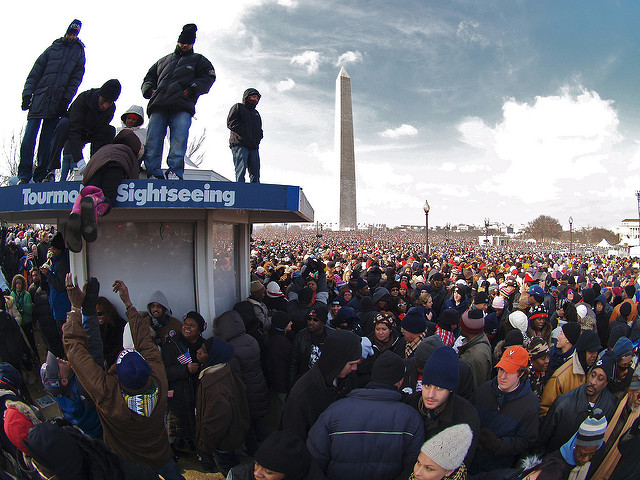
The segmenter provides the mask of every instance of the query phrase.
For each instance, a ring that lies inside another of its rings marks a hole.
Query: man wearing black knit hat
[[[237,182],[245,183],[245,173],[248,169],[250,183],[259,183],[260,169],[259,145],[263,135],[262,124],[260,115],[256,108],[261,96],[256,88],[247,88],[243,94],[242,103],[236,103],[231,109],[228,115],[227,126],[230,131],[230,147],[232,151],[236,177]]]
[[[183,27],[174,52],[160,59],[150,68],[145,77],[141,88],[143,97],[150,100],[147,109],[149,120],[144,159],[148,177],[174,179],[182,179],[184,171],[184,157],[186,153],[189,129],[195,110],[195,105],[200,95],[208,93],[216,78],[214,67],[205,56],[193,52],[197,28],[195,24],[188,24]],[[170,131],[170,147],[167,159],[168,169],[164,176],[161,169],[164,138],[168,127]]]
[[[61,176],[60,181],[66,181],[67,174],[83,157],[82,150],[87,143],[91,144],[90,154],[93,155],[99,148],[112,142],[115,136],[115,127],[109,124],[113,118],[116,108],[115,103],[121,93],[121,83],[116,79],[109,79],[99,88],[95,88],[85,91],[78,95],[69,108],[69,116],[60,119],[55,129],[48,160],[48,174],[44,181],[53,181],[55,170],[61,167],[59,154],[63,153]]]
[[[36,139],[42,122],[37,158],[37,166],[33,176],[35,182],[41,182],[47,173],[47,166],[50,144],[59,118],[66,115],[68,106],[82,80],[85,69],[85,60],[84,45],[78,38],[82,23],[77,19],[72,21],[63,37],[56,40],[39,56],[28,75],[22,94],[22,110],[28,110],[27,122],[21,145],[18,172],[19,184],[28,183],[32,176],[33,158]]]

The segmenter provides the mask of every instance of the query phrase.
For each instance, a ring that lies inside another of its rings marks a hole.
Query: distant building
[[[638,244],[640,237],[640,222],[637,218],[635,219],[625,219],[616,227],[615,232],[620,236],[621,244]]]

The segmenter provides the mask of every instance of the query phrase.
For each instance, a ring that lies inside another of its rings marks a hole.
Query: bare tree
[[[8,140],[6,139],[3,141],[2,148],[0,170],[0,185],[4,186],[8,185],[9,179],[12,177],[17,176],[20,159],[20,149],[21,141],[24,131],[24,125],[17,135],[14,130]]]
[[[549,241],[558,237],[562,231],[562,228],[557,219],[546,215],[541,215],[529,223],[525,230],[525,234],[534,238],[539,241]]]
[[[191,164],[196,167],[200,166],[204,159],[206,152],[203,147],[206,139],[206,128],[204,128],[201,134],[192,138],[188,145],[187,150],[185,157],[185,161],[187,164]]]

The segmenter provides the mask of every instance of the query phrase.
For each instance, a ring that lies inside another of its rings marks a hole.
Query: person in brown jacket
[[[220,472],[226,476],[231,468],[239,464],[239,460],[233,451],[242,445],[251,420],[244,384],[234,372],[229,363],[233,357],[234,347],[220,338],[213,337],[205,340],[197,352],[197,360],[203,367],[199,374],[199,384],[196,397],[196,443],[198,448],[205,456],[212,455]],[[204,468],[209,467],[203,463]]]
[[[631,311],[627,318],[628,325],[630,324],[637,318],[638,314],[638,310],[635,301],[635,294],[636,290],[635,285],[628,285],[624,287],[623,294],[623,302],[615,307],[609,318],[609,324],[616,320],[620,315],[620,310],[622,303],[629,303],[631,306]]]
[[[97,238],[97,218],[108,214],[115,203],[117,195],[117,189],[122,179],[138,179],[140,172],[140,159],[144,150],[140,141],[136,134],[131,129],[124,129],[113,138],[113,143],[102,147],[92,155],[83,173],[83,182],[84,187],[76,199],[69,217],[67,233],[67,245],[70,250],[77,253],[82,249],[82,237],[87,242],[94,242]]]
[[[173,460],[164,423],[168,394],[168,383],[160,352],[151,339],[149,327],[141,320],[141,315],[131,303],[128,290],[123,281],[115,280],[112,291],[118,293],[125,306],[135,348],[122,351],[114,364],[107,372],[95,363],[88,350],[87,335],[82,323],[81,307],[85,309],[90,308],[85,303],[85,293],[78,288],[77,281],[70,273],[66,278],[66,286],[72,308],[63,327],[63,345],[69,361],[79,380],[95,404],[103,429],[105,443],[118,455],[149,468],[169,480],[184,480]]]

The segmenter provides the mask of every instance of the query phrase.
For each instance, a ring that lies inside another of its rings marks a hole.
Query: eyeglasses
[[[399,291],[399,288],[391,288],[390,291]]]
[[[104,316],[104,312],[100,311],[96,311],[96,315],[99,316]]]
[[[617,365],[617,369],[620,371],[625,371],[630,369],[631,368],[631,364],[627,364],[629,365]]]

